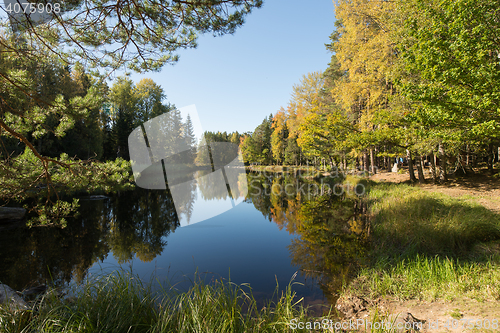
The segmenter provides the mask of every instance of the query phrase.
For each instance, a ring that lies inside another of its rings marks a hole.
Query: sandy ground
[[[367,321],[373,318],[374,309],[377,308],[379,314],[389,314],[389,319],[394,326],[401,322],[400,327],[404,327],[404,319],[409,312],[415,318],[421,321],[420,327],[415,323],[416,327],[421,328],[419,332],[431,332],[435,333],[446,332],[500,332],[500,302],[496,301],[488,301],[480,302],[476,300],[467,299],[449,301],[441,300],[431,302],[411,301],[381,300],[376,306],[371,308],[369,312],[359,314],[358,317]]]
[[[451,301],[440,300],[432,302],[414,301],[400,301],[388,299],[374,301],[367,311],[360,311],[355,318],[367,320],[372,317],[376,308],[379,314],[389,314],[390,319],[403,324],[408,312],[416,318],[424,321],[420,332],[500,332],[500,301],[491,300],[482,302],[470,299],[459,299]],[[470,177],[464,178],[451,178],[449,182],[442,185],[432,184],[432,180],[428,180],[426,184],[414,184],[427,191],[439,192],[459,199],[476,202],[493,211],[500,214],[500,178],[491,177],[482,172]],[[387,182],[396,183],[409,182],[409,175],[385,172],[371,176],[370,179],[379,182]],[[430,179],[430,174],[425,176]]]

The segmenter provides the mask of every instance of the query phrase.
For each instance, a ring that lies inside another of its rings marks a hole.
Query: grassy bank
[[[354,294],[367,297],[390,296],[400,299],[434,300],[439,298],[452,299],[467,297],[479,300],[500,300],[500,216],[475,202],[474,197],[454,198],[444,194],[427,191],[405,184],[371,183],[368,187],[367,199],[371,217],[373,246],[371,263],[360,272],[352,284],[346,287],[345,294]]]
[[[164,288],[159,285],[160,292],[152,292],[153,283],[146,284],[128,274],[120,273],[89,280],[75,292],[74,296],[62,298],[50,293],[34,303],[33,310],[15,312],[0,308],[0,326],[3,332],[128,332],[225,332],[288,332],[291,320],[305,321],[307,311],[297,304],[291,285],[272,302],[259,308],[248,286],[241,286],[228,282],[215,281],[211,283],[195,282],[187,292],[179,292],[172,288]],[[299,333],[306,330],[293,330]]]

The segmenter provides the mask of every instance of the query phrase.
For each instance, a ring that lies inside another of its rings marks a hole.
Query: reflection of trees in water
[[[301,267],[301,272],[307,278],[317,280],[326,297],[330,298],[340,290],[343,282],[348,281],[350,277],[363,263],[367,249],[367,225],[362,215],[364,207],[359,201],[330,194],[326,195],[308,195],[306,191],[300,191],[302,185],[313,185],[314,181],[296,178],[285,174],[273,178],[256,175],[249,176],[249,182],[253,181],[254,192],[249,191],[251,200],[256,208],[278,225],[280,229],[285,228],[290,234],[296,234],[300,236],[292,241],[289,247],[292,263]]]
[[[293,263],[300,266],[306,277],[317,279],[327,298],[339,292],[343,283],[349,281],[353,274],[361,265],[366,256],[367,240],[366,228],[362,228],[358,234],[352,226],[357,226],[354,208],[354,202],[346,199],[342,200],[325,196],[321,196],[302,204],[301,209],[301,220],[298,224],[297,232],[301,237],[293,240],[289,247]]]
[[[151,191],[138,189],[130,192],[124,192],[109,200],[90,201],[81,200],[80,216],[68,220],[68,226],[64,229],[49,227],[11,229],[0,231],[0,281],[9,285],[16,289],[22,289],[32,284],[51,283],[62,286],[73,278],[78,281],[84,278],[87,269],[97,262],[105,259],[111,250],[120,264],[136,255],[141,261],[150,261],[163,251],[166,244],[165,238],[179,225],[172,200],[167,191]]]
[[[77,219],[69,219],[68,226],[64,229],[52,227],[26,228],[19,228],[0,231],[0,281],[9,285],[15,289],[20,289],[32,285],[52,282],[56,285],[60,286],[70,281],[73,276],[78,280],[84,277],[86,269],[97,261],[106,258],[109,248],[103,238],[108,231],[105,212],[105,201],[94,201],[91,209],[85,209],[85,202],[82,201],[82,213]]]
[[[272,218],[271,213],[271,204],[269,192],[271,188],[272,184],[272,178],[268,174],[264,173],[251,173],[247,175],[248,187],[248,196],[251,200],[255,208],[260,211],[263,215],[271,221]]]
[[[180,220],[182,215],[185,216],[188,223],[190,222],[193,211],[194,204],[196,197],[196,182],[193,182],[192,179],[197,176],[198,172],[196,172],[193,177],[192,177],[183,184],[181,190],[177,190],[175,198],[176,202],[175,204],[178,219]]]
[[[105,239],[118,262],[122,263],[133,258],[134,254],[143,261],[150,261],[163,251],[166,241],[162,238],[168,236],[169,233],[177,227],[178,221],[173,202],[167,191],[152,191],[141,189],[136,189],[135,191],[122,193],[122,194],[114,198],[113,206],[110,212],[110,217],[109,219],[110,231]]]
[[[200,175],[197,179],[197,183],[203,200],[225,200],[229,198],[229,193],[226,184],[223,179],[218,179],[219,181],[214,183],[210,176],[211,175],[215,175],[210,171],[206,172],[198,174]]]

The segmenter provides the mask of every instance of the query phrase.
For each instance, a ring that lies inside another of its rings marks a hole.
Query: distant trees
[[[186,144],[190,149],[187,159],[190,163],[190,164],[194,165],[197,154],[197,146],[198,142],[196,140],[192,121],[190,116],[188,113],[187,118],[185,124],[183,124],[183,131],[182,135],[184,140]]]
[[[240,146],[244,160],[250,163],[260,163],[258,164],[268,165],[273,163],[273,154],[271,144],[271,140],[273,121],[273,116],[271,115],[265,118],[261,124],[250,134],[246,134],[243,138]]]
[[[242,135],[236,131],[235,132],[227,133],[226,131],[220,132],[205,131],[201,141],[196,144],[198,148],[196,157],[195,161],[198,166],[204,166],[211,165],[210,157],[209,156],[208,151],[205,145],[215,142],[231,142],[237,146],[242,139]],[[211,158],[214,158],[213,154]]]
[[[109,94],[110,113],[109,118],[110,133],[107,139],[107,159],[113,159],[117,157],[121,157],[125,159],[129,159],[128,146],[128,137],[133,129],[147,121],[166,112],[174,110],[174,106],[168,103],[164,103],[166,97],[162,88],[150,79],[143,79],[135,85],[132,80],[126,77],[118,77],[111,88]]]
[[[235,132],[227,133],[226,131],[222,132],[218,131],[219,132],[205,131],[203,135],[204,138],[206,143],[217,142],[230,142],[235,144],[239,144],[242,135],[236,131]]]

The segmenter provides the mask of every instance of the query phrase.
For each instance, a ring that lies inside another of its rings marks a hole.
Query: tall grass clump
[[[291,282],[278,298],[278,287],[274,297],[263,307],[259,307],[248,285],[237,285],[231,282],[218,280],[207,283],[197,279],[187,291],[181,292],[172,287],[164,288],[161,284],[153,289],[153,282],[145,283],[128,273],[121,272],[99,277],[88,278],[85,283],[70,291],[71,297],[64,296],[54,291],[48,293],[34,302],[30,310],[22,311],[11,311],[0,306],[0,332],[5,333],[34,332],[101,332],[126,333],[137,332],[142,333],[181,332],[289,332],[291,320],[307,321],[307,310],[295,298]]]
[[[54,290],[35,300],[31,310],[26,311],[6,312],[0,313],[0,318],[13,324],[7,332],[144,332],[148,332],[149,327],[158,319],[155,302],[156,298],[151,289],[151,284],[145,284],[136,277],[124,272],[117,272],[112,274],[89,278],[81,285],[70,291],[71,296],[67,297]]]
[[[246,285],[237,285],[230,282],[215,281],[214,285],[198,284],[185,293],[180,293],[173,297],[168,297],[162,304],[162,310],[157,324],[154,328],[154,332],[214,332],[287,332],[291,320],[295,318],[299,320],[306,320],[307,312],[302,306],[297,306],[300,301],[295,301],[295,295],[292,291],[291,283],[276,301],[268,300],[266,305],[259,309],[256,301],[252,294],[250,286]],[[278,288],[275,293],[277,296]]]

